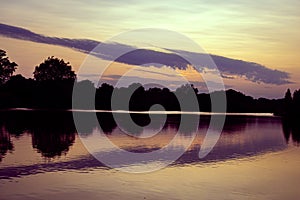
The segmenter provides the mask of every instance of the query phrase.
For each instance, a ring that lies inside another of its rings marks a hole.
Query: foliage
[[[289,102],[293,101],[292,100],[292,97],[290,89],[289,88],[285,94],[285,100]]]
[[[76,79],[76,75],[74,71],[72,71],[72,68],[69,62],[66,63],[63,59],[59,59],[52,56],[53,57],[48,57],[45,61],[38,66],[35,67],[34,75],[34,79],[38,81],[53,81],[70,80],[74,81]]]
[[[0,85],[4,83],[9,80],[13,73],[16,69],[18,65],[14,62],[10,62],[9,58],[6,56],[6,52],[4,50],[0,49]]]

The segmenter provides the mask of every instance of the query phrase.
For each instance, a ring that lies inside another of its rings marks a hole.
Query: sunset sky
[[[0,23],[24,28],[36,33],[51,37],[91,39],[98,41],[104,41],[115,35],[128,30],[143,28],[160,28],[167,29],[181,33],[198,43],[207,53],[260,64],[268,68],[286,72],[290,75],[289,84],[281,84],[259,83],[249,80],[244,77],[236,76],[224,80],[226,87],[235,89],[256,97],[262,96],[272,98],[282,97],[287,88],[296,89],[300,88],[300,0],[277,0],[255,1],[230,0],[226,1],[216,0],[197,0],[177,1],[169,0],[161,1],[114,0],[110,1],[88,0],[83,1],[77,0],[55,0],[46,2],[35,0],[13,0],[11,1],[2,1],[0,9]],[[47,57],[53,55],[69,61],[77,70],[85,58],[86,54],[66,47],[44,44],[0,36],[0,48],[6,50],[9,57],[19,65],[18,73],[22,73],[25,77],[31,77],[33,68],[40,63]],[[167,67],[159,68],[152,67],[144,69],[149,71],[147,76],[154,79],[163,79],[163,74],[167,75],[171,69]],[[191,69],[176,72],[187,76],[192,81],[201,81],[201,75]],[[133,67],[142,71],[137,67],[119,63],[109,75],[118,74],[121,67]],[[136,71],[135,76],[139,76],[146,73]],[[177,80],[171,76],[170,80]]]

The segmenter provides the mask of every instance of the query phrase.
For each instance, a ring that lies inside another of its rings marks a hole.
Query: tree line
[[[86,80],[78,82],[76,79],[76,74],[72,69],[71,64],[63,60],[52,56],[47,58],[40,65],[36,66],[33,74],[33,78],[26,78],[19,74],[13,75],[18,66],[15,62],[11,62],[7,56],[5,51],[0,49],[0,108],[40,108],[63,109],[68,109],[72,108],[72,92],[74,84],[86,90],[95,90],[95,107],[89,107],[85,105],[76,104],[78,109],[88,109],[111,110],[111,100],[113,92],[120,93],[129,92],[133,88],[137,88],[131,96],[129,104],[129,110],[142,111],[149,110],[153,104],[159,104],[169,111],[180,111],[181,109],[177,97],[187,95],[191,92],[195,94],[198,101],[200,111],[207,112],[211,112],[211,97],[220,95],[222,91],[217,91],[210,94],[201,93],[192,85],[183,85],[174,91],[164,88],[154,87],[147,89],[139,83],[135,83],[127,87],[115,88],[111,85],[104,83],[97,87],[90,81]],[[300,111],[300,90],[297,90],[293,93],[288,89],[284,97],[280,99],[253,98],[235,90],[230,89],[225,91],[227,98],[227,112],[240,112],[273,113],[277,115],[294,116],[299,115]]]

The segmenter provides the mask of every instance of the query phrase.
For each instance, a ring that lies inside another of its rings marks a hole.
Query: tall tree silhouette
[[[114,87],[106,83],[104,83],[99,87],[97,88],[95,100],[96,100],[96,109],[105,110],[111,110],[111,99],[114,88]]]
[[[11,62],[7,56],[6,55],[6,51],[0,49],[0,85],[6,82],[11,77],[13,73],[16,69],[18,65],[14,62]]]
[[[285,99],[287,102],[291,102],[292,101],[292,97],[290,89],[287,89],[287,92],[285,94]]]
[[[291,114],[293,105],[292,106],[293,102],[292,95],[290,89],[287,89],[286,94],[285,92],[284,103],[286,113],[284,113],[289,115]]]
[[[74,71],[72,71],[72,68],[69,62],[66,63],[63,59],[59,59],[52,56],[53,57],[48,57],[45,61],[38,66],[35,67],[35,71],[33,72],[34,76],[34,79],[38,81],[46,81],[53,80],[51,81],[70,80],[74,80],[76,79],[76,75]]]
[[[299,90],[295,90],[293,94],[293,109],[294,115],[295,115],[299,116],[300,112],[300,88]]]

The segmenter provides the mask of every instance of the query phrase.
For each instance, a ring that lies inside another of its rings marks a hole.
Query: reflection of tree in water
[[[282,121],[282,125],[283,133],[287,143],[289,143],[290,139],[291,138],[295,145],[298,146],[300,145],[300,125],[297,119],[287,118],[283,118]]]
[[[75,139],[75,128],[72,119],[72,113],[49,113],[41,116],[37,115],[38,118],[36,119],[34,124],[30,127],[30,131],[32,135],[32,146],[38,150],[42,155],[48,158],[52,158],[53,157],[62,155],[63,153],[67,153],[70,147],[74,143]]]
[[[300,142],[300,125],[298,124],[292,127],[292,139],[297,146],[299,146]]]
[[[49,158],[57,156],[67,152],[75,140],[75,134],[76,130],[73,121],[72,112],[63,112],[31,111],[10,111],[8,112],[0,112],[0,127],[2,127],[0,130],[0,146],[1,150],[0,155],[1,159],[5,155],[8,150],[13,150],[13,144],[11,143],[10,136],[12,135],[15,137],[21,137],[26,131],[32,135],[32,146],[38,150],[42,155]]]
[[[10,134],[6,131],[4,126],[3,125],[0,129],[0,162],[1,162],[3,157],[5,156],[8,151],[12,151],[13,149],[13,145],[10,138]]]
[[[13,144],[11,141],[11,135],[13,135],[16,137],[20,137],[23,133],[25,130],[23,126],[20,127],[18,121],[19,123],[19,119],[16,115],[15,117],[11,112],[0,112],[0,161],[1,161],[8,151],[12,152],[14,147],[13,148]]]
[[[151,115],[151,120],[149,115],[147,114],[138,114],[118,113],[114,113],[114,115],[111,113],[97,113],[98,122],[102,130],[105,134],[111,134],[117,126],[115,119],[115,117],[119,120],[117,124],[121,126],[120,128],[128,133],[130,133],[133,135],[138,135],[142,133],[144,127],[148,125],[152,122],[150,127],[147,128],[157,129],[164,125],[163,115],[154,114],[156,115]],[[124,118],[125,115],[130,115],[130,120],[138,127],[132,127],[130,122],[129,124]],[[92,128],[96,127],[94,126],[95,127],[90,127]]]
[[[5,127],[7,131],[10,135],[12,135],[17,138],[22,136],[27,129],[28,131],[28,122],[32,120],[31,119],[30,115],[26,114],[26,112],[16,112],[10,111],[12,112],[2,112],[0,116],[1,119],[5,125]]]
[[[51,158],[56,156],[60,156],[63,152],[64,153],[68,152],[70,146],[74,143],[75,137],[75,135],[71,133],[68,133],[63,130],[59,130],[51,129],[53,130],[41,129],[37,129],[33,131],[32,140],[32,144],[34,149],[35,147],[43,156]]]
[[[118,127],[123,131],[128,134],[132,136],[140,136],[143,132],[144,129],[158,129],[162,124],[163,126],[164,121],[162,120],[160,115],[151,115],[151,119],[149,114],[132,114],[134,113],[128,114],[120,113],[114,115],[118,121]],[[125,117],[127,116],[128,118]]]
[[[243,132],[248,124],[252,124],[254,123],[256,119],[255,117],[245,116],[231,116],[227,115],[225,119],[224,124],[222,131],[222,134],[235,134]],[[221,124],[222,124],[223,118],[225,116],[214,116],[213,120],[215,121],[211,123],[211,117],[213,116],[207,115],[202,115],[204,116],[200,116],[200,118],[199,129],[201,134],[206,134],[208,128],[212,129],[213,130]]]
[[[117,126],[116,122],[114,120],[112,113],[97,113],[97,116],[98,122],[103,132],[103,133],[107,134],[111,134],[113,131]]]
[[[94,128],[101,128],[104,134],[111,134],[114,129],[115,129],[117,125],[115,121],[114,120],[112,113],[98,112],[99,113],[89,112],[74,112],[73,114],[75,117],[77,123],[76,124],[76,128],[78,132],[81,136],[87,136],[93,133]]]
[[[286,142],[287,143],[288,143],[290,138],[291,132],[291,127],[290,122],[286,119],[282,119],[282,126],[283,132]]]
[[[254,122],[256,118],[255,117],[243,116],[227,116],[224,124],[223,131],[225,133],[232,133],[243,132],[245,130],[248,123],[253,123],[253,120]]]

